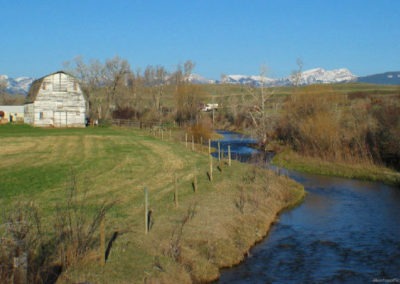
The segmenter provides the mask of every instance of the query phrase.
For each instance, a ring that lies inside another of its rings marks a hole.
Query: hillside
[[[384,73],[371,75],[357,78],[357,82],[366,83],[376,84],[389,85],[400,85],[400,74],[399,70],[394,72],[386,72]]]

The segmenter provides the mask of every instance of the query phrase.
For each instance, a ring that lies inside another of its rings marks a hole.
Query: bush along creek
[[[267,238],[252,249],[244,262],[237,266],[222,271],[219,283],[318,282],[351,282],[351,283],[398,279],[400,263],[400,218],[400,192],[398,188],[381,183],[300,173],[270,166],[274,169],[287,175],[305,187],[307,194],[302,204],[291,210],[285,212],[279,217],[279,221],[273,226]],[[232,155],[242,161],[248,161],[258,152],[248,144],[257,143],[253,139],[239,134],[228,132],[221,132],[224,137],[220,142],[221,149],[226,153],[227,145],[231,145]],[[215,140],[212,145],[218,146]]]

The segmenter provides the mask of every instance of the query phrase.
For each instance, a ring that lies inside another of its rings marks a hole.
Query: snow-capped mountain
[[[246,84],[256,86],[260,86],[264,83],[264,86],[278,86],[303,85],[323,83],[335,83],[344,82],[355,81],[357,77],[351,73],[348,69],[343,68],[334,70],[327,70],[320,68],[317,68],[309,70],[303,72],[279,79],[275,79],[266,77],[259,76],[237,75],[227,75],[223,76],[220,82],[230,84]]]
[[[190,74],[187,79],[190,82],[194,84],[214,84],[215,82],[215,80],[211,80],[204,77],[198,74]]]
[[[344,68],[332,70],[327,70],[320,68],[316,68],[314,69],[308,70],[301,73],[300,76],[293,75],[285,79],[291,83],[292,85],[297,83],[301,85],[305,85],[323,83],[336,83],[354,81],[357,77],[351,73],[348,69]]]
[[[6,91],[11,94],[27,94],[28,91],[30,86],[34,80],[34,79],[29,77],[25,77],[11,78],[6,75],[0,75],[0,82],[5,82],[6,84]]]
[[[275,79],[270,78],[261,76],[257,76],[251,75],[253,76],[243,75],[223,75],[221,79],[220,83],[233,84],[243,84],[257,86],[261,86],[263,83],[265,86],[269,86],[274,85],[277,80]]]

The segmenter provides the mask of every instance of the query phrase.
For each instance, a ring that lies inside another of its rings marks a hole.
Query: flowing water
[[[242,134],[237,133],[229,131],[218,131],[219,134],[223,135],[223,138],[217,141],[212,141],[211,146],[216,149],[218,149],[218,143],[219,141],[221,151],[222,151],[224,156],[228,156],[228,145],[230,146],[231,154],[232,159],[237,160],[244,162],[250,160],[252,156],[258,153],[258,150],[251,146],[256,146],[257,140]],[[211,154],[215,157],[218,157],[218,152],[216,151]]]
[[[295,208],[280,215],[278,222],[272,227],[267,238],[251,250],[250,255],[244,262],[233,268],[223,270],[218,283],[357,283],[390,281],[391,282],[400,282],[400,189],[388,186],[381,183],[360,181],[340,178],[303,174],[287,171],[289,176],[305,186],[307,193],[304,202]],[[225,135],[223,145],[229,145],[229,139],[235,140],[236,149],[247,148],[249,141],[233,134]],[[245,149],[245,153],[255,153],[253,148]],[[238,140],[245,141],[240,147]]]

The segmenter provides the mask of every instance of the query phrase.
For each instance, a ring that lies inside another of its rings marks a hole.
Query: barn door
[[[54,126],[57,127],[65,127],[67,124],[67,112],[63,111],[55,111],[54,114]]]

